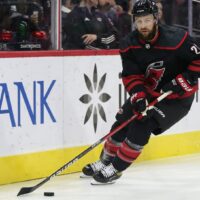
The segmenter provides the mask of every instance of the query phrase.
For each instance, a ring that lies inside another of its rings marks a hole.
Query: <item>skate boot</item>
[[[102,169],[106,166],[101,160],[99,160],[93,163],[87,164],[82,170],[82,174],[79,176],[82,178],[92,177],[95,173]]]
[[[94,185],[111,184],[115,183],[117,179],[119,179],[122,175],[122,173],[118,171],[113,167],[112,163],[107,166],[103,168],[99,171],[94,174],[93,176],[94,180],[92,180],[91,184]]]

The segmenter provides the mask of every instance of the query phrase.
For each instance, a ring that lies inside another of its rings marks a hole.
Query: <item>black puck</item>
[[[44,196],[54,196],[54,192],[44,192]]]

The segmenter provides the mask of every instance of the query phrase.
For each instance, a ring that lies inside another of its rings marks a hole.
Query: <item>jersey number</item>
[[[194,45],[191,47],[191,50],[195,52],[195,54],[198,54],[196,55],[200,54],[200,50],[198,46]]]

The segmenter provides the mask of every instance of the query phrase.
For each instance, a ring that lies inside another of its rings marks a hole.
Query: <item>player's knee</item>
[[[151,134],[149,133],[141,133],[143,134],[137,133],[139,134],[136,134],[130,137],[131,136],[127,137],[131,142],[141,146],[146,146],[144,145],[148,144],[150,137]]]
[[[128,126],[125,127],[120,130],[115,134],[112,136],[112,140],[114,141],[121,142],[126,138],[127,130],[128,130]],[[111,131],[112,131],[121,125],[122,124],[118,121],[116,121],[113,125],[111,129]]]
[[[151,119],[147,119],[144,121],[136,121],[131,124],[127,134],[128,141],[129,140],[133,143],[143,146],[147,144],[150,138],[151,134],[154,129],[158,127],[158,125],[155,120]]]

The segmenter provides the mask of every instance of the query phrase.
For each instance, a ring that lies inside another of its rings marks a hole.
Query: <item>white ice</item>
[[[48,199],[61,200],[192,200],[200,200],[200,154],[194,154],[185,156],[164,159],[144,162],[137,163],[127,170],[119,180],[114,185],[98,186],[91,186],[90,183],[91,179],[79,179],[79,173],[55,177],[33,192],[22,196],[18,197],[16,195],[22,187],[32,187],[43,180],[37,180],[2,186],[0,186],[0,200],[44,200]],[[47,197],[43,196],[43,192],[55,192],[55,197]]]

